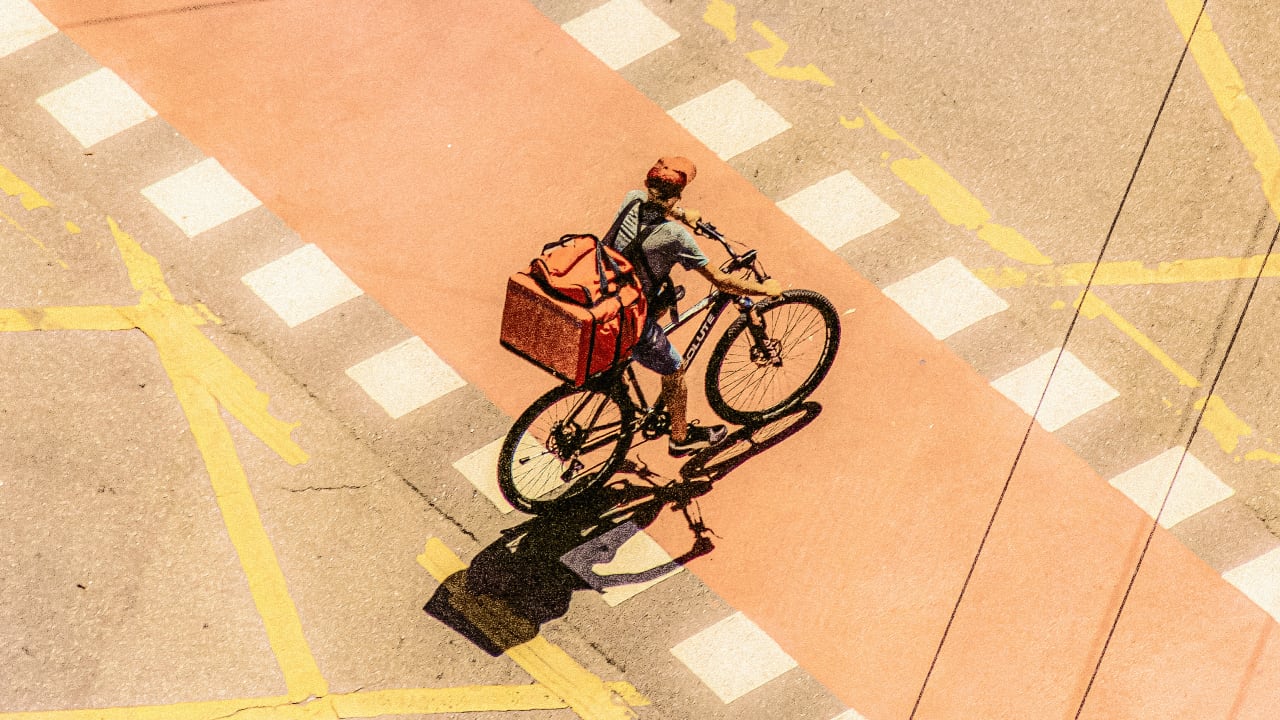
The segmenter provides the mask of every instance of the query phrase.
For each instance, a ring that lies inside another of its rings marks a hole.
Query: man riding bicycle
[[[657,319],[675,300],[669,273],[677,263],[687,270],[696,271],[722,292],[738,295],[781,295],[781,286],[777,280],[769,279],[761,283],[728,275],[711,265],[689,231],[670,219],[678,220],[696,228],[701,216],[698,212],[678,206],[684,188],[694,179],[696,168],[690,160],[682,157],[660,158],[647,173],[644,190],[632,190],[624,198],[620,212],[626,214],[613,241],[614,249],[625,251],[638,237],[640,245],[629,254],[639,261],[641,284],[650,305],[640,339],[631,352],[633,359],[662,377],[661,397],[670,414],[669,454],[678,458],[694,450],[718,445],[728,436],[725,425],[702,426],[686,421],[687,392],[682,355],[671,344]]]

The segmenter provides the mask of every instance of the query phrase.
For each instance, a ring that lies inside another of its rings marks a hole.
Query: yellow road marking
[[[1244,257],[1220,257],[1178,260],[1158,263],[1154,268],[1139,261],[1113,261],[1100,263],[1091,285],[1098,286],[1118,286],[1192,283],[1252,279],[1260,274],[1264,277],[1280,277],[1280,256],[1255,255]],[[992,288],[1013,288],[1027,286],[1082,286],[1086,284],[1095,264],[1086,262],[1056,265],[1030,271],[1015,267],[982,268],[972,272]]]
[[[0,720],[210,720],[233,717],[236,712],[248,707],[259,706],[278,706],[290,702],[285,696],[270,698],[240,699],[173,704],[169,705],[90,709],[20,712],[0,714]]]
[[[1220,397],[1213,395],[1208,398],[1207,407],[1204,399],[1199,400],[1195,406],[1197,410],[1205,410],[1200,424],[1214,436],[1222,450],[1229,454],[1236,450],[1242,438],[1252,436],[1254,431],[1250,426],[1229,409]],[[1257,456],[1249,459],[1259,459]]]
[[[7,168],[0,166],[0,191],[11,197],[17,196],[25,209],[32,210],[43,207],[50,207],[51,203],[31,186]]]
[[[769,47],[747,53],[746,57],[769,76],[779,79],[802,82],[811,82],[830,87],[836,84],[812,63],[805,66],[784,66],[780,65],[790,46],[762,22],[758,20],[752,23],[752,29],[763,38],[770,43]]]
[[[950,224],[976,232],[977,237],[993,249],[1017,261],[1034,265],[1046,265],[1053,262],[1015,229],[992,222],[992,215],[976,197],[932,159],[890,127],[869,109],[863,107],[864,115],[881,136],[908,149],[915,156],[900,158],[889,164],[892,172],[910,187],[929,201],[941,217]],[[848,128],[862,127],[858,122],[841,117],[841,124]]]
[[[979,269],[974,273],[992,288],[1021,287],[1028,284],[1057,286],[1086,285],[1093,263],[1053,265],[1052,260],[1016,229],[991,222],[992,215],[972,193],[921,150],[864,106],[863,116],[838,118],[842,128],[859,131],[869,123],[883,138],[906,149],[910,153],[888,164],[895,175],[927,200],[947,223],[973,231],[990,247],[1020,264],[1040,267],[1004,267]],[[1190,47],[1223,112],[1250,153],[1262,178],[1264,192],[1273,210],[1280,218],[1280,150],[1252,100],[1245,94],[1243,82],[1205,16]],[[1251,278],[1261,272],[1264,277],[1280,276],[1280,268],[1267,263],[1267,256],[1237,258],[1208,258],[1159,263],[1154,269],[1137,262],[1101,263],[1093,285],[1165,284]],[[1198,388],[1202,383],[1124,317],[1090,292],[1076,302],[1086,319],[1105,318],[1165,368],[1184,386]],[[1202,422],[1228,454],[1235,451],[1241,438],[1251,436],[1254,430],[1237,417],[1218,396],[1212,396]],[[737,8],[725,0],[711,0],[703,19],[733,40]],[[1189,35],[1200,7],[1197,0],[1166,0],[1185,38]],[[1235,459],[1262,460],[1280,464],[1280,454],[1256,448]],[[886,152],[881,156],[888,162],[893,154]]]
[[[533,640],[508,648],[505,653],[541,684],[567,703],[584,720],[621,720],[637,717],[627,705],[648,704],[646,700],[633,689],[621,693],[580,665],[565,652],[538,635]],[[502,639],[512,634],[503,623],[511,621],[510,612],[498,602],[490,598],[462,599],[461,607],[455,606],[470,621],[503,647]],[[443,584],[451,575],[466,570],[466,566],[439,538],[431,538],[417,561]]]
[[[207,322],[208,312],[177,303],[164,279],[158,261],[150,255],[112,219],[107,220],[134,288],[140,292],[139,304],[131,307],[0,309],[0,331],[65,330],[113,330],[141,329],[154,343],[186,415],[206,465],[230,537],[248,579],[250,590],[283,674],[291,699],[326,694],[327,688],[304,637],[299,618],[256,507],[230,433],[218,410],[219,403],[289,463],[304,463],[308,456],[289,436],[296,424],[283,423],[267,410],[268,397],[197,328]]]
[[[291,702],[288,697],[254,698],[171,704],[172,705],[0,713],[0,720],[342,720],[388,716],[485,712],[508,712],[567,709],[568,705],[542,684],[511,686],[467,686],[463,687],[366,691],[331,695],[306,702]],[[611,689],[625,696],[636,697],[635,689],[627,683],[608,683]],[[635,705],[646,704],[641,697]]]
[[[703,16],[704,21],[724,34],[730,43],[737,40],[736,21],[736,7],[725,0],[710,0]]]
[[[1083,294],[1076,304],[1083,316],[1088,319],[1105,318],[1136,344],[1148,353],[1177,378],[1182,385],[1192,388],[1200,387],[1200,381],[1165,352],[1152,340],[1103,301],[1090,291]]]
[[[1195,36],[1189,40],[1191,52],[1221,111],[1254,161],[1253,165],[1260,175],[1263,192],[1277,218],[1280,218],[1280,150],[1258,107],[1246,92],[1244,81],[1229,56],[1208,15],[1200,15],[1202,4],[1199,0],[1165,0],[1168,7],[1185,40],[1195,27]],[[1199,27],[1195,25],[1199,16]]]

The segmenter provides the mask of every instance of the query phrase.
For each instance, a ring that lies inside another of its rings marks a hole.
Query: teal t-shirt
[[[690,232],[678,222],[667,220],[663,209],[659,206],[647,203],[648,193],[643,190],[633,190],[626,195],[620,208],[620,213],[631,201],[639,199],[641,203],[630,211],[624,219],[614,240],[614,248],[622,252],[637,236],[638,229],[648,232],[641,247],[650,271],[653,275],[652,282],[660,284],[677,264],[687,270],[693,270],[706,266],[710,261],[701,250]],[[642,284],[646,294],[651,292],[651,279],[640,272]]]

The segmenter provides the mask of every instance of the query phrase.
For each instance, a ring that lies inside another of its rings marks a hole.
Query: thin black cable
[[[84,20],[62,26],[66,29],[72,29],[119,22],[143,19],[148,19],[161,16],[182,14],[237,5],[270,2],[274,0],[214,0],[214,1],[173,8],[167,8]]]
[[[1083,304],[1089,293],[1128,199],[1162,116],[1185,61],[1193,37],[1207,6],[1208,0],[1204,0],[1195,24],[1188,35],[1173,74],[1164,94],[1114,216],[1099,251],[1056,356],[1044,388],[1033,412],[1010,469],[961,588],[908,719],[914,719],[964,598],[1020,461],[1063,355],[1080,317]]]
[[[1201,426],[1201,422],[1207,410],[1240,332],[1246,315],[1255,295],[1265,268],[1280,236],[1280,223],[1276,229],[1248,294],[1233,332],[1189,436],[1168,489],[1153,520],[1115,617],[1110,628],[1089,682],[1085,689],[1075,717],[1079,719],[1098,675],[1103,662],[1152,541],[1161,517],[1170,498],[1180,470]]]

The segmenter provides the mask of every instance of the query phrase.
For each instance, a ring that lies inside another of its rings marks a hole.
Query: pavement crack
[[[262,711],[274,711],[289,707],[303,707],[315,703],[324,702],[329,704],[332,717],[337,718],[337,714],[334,710],[328,696],[311,695],[300,700],[282,703],[254,705],[242,707],[228,714],[211,718],[209,720],[232,720],[248,716],[255,716]],[[323,715],[318,715],[314,717],[326,717]]]
[[[290,493],[297,493],[317,491],[350,490],[366,489],[374,483],[365,483],[367,484],[354,485],[348,484],[332,486],[309,486],[301,488],[282,488]]]

